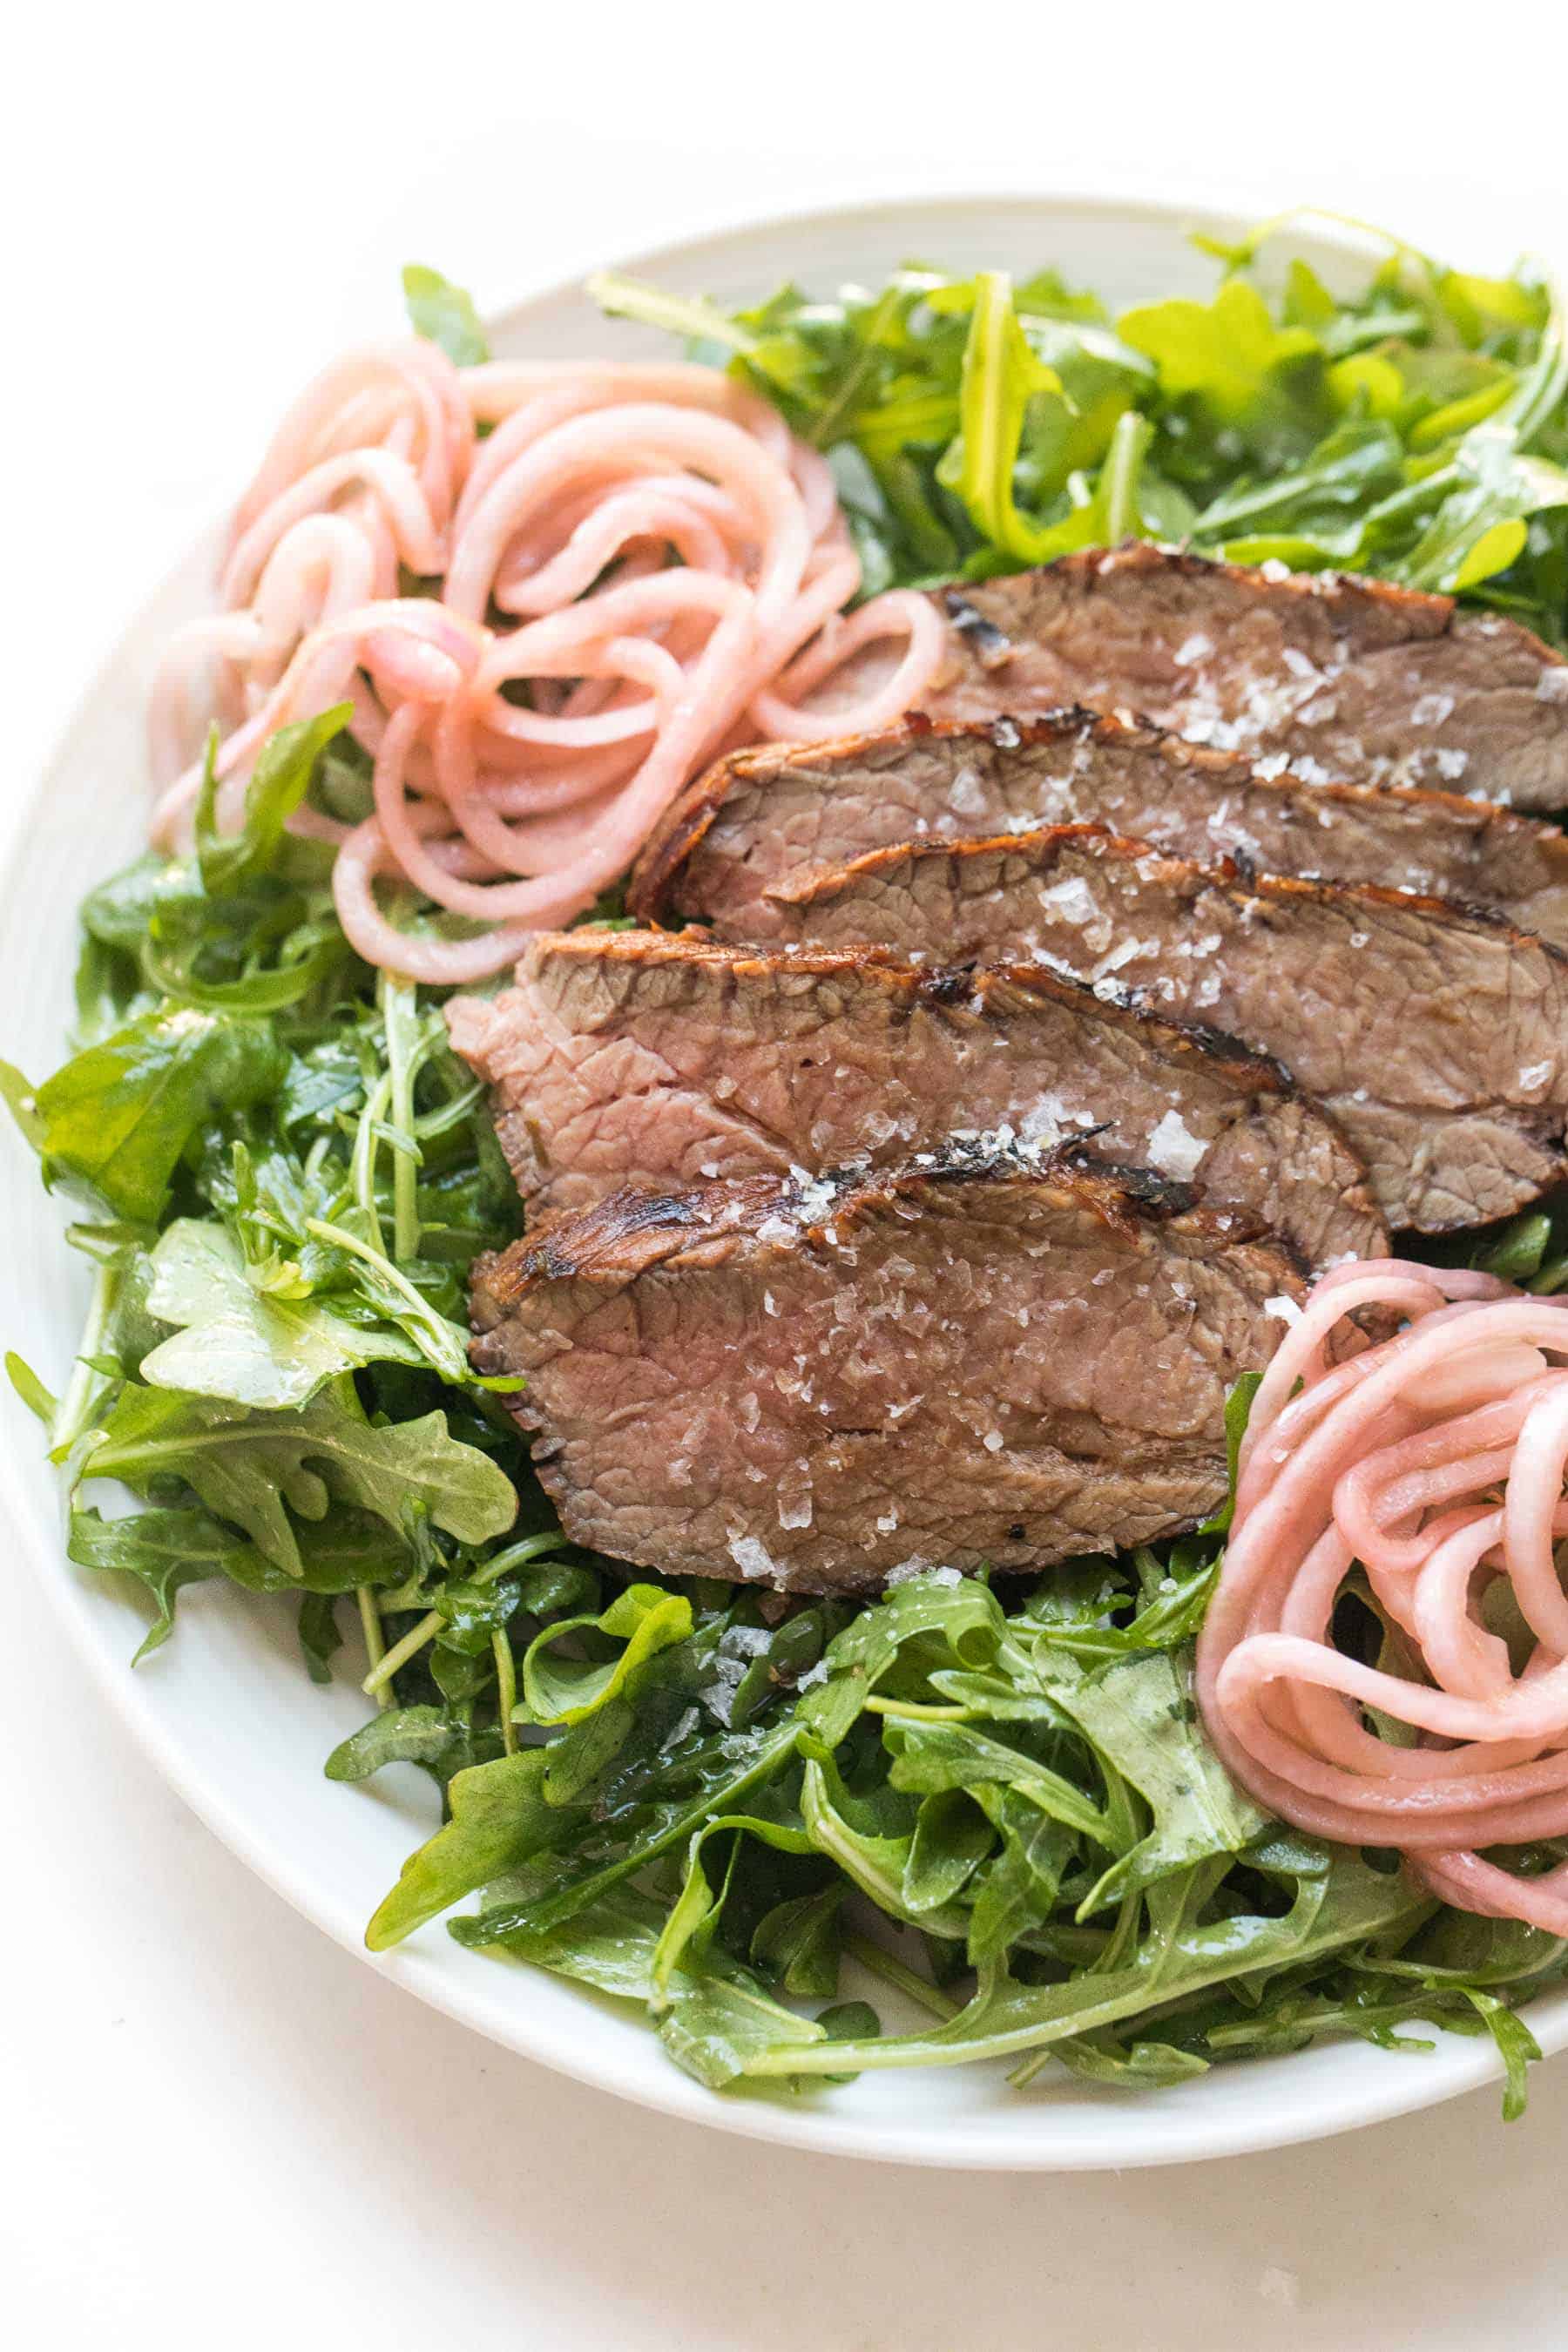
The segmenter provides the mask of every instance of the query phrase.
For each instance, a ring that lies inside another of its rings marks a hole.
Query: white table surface
[[[800,2157],[654,2117],[552,2077],[416,2005],[296,1918],[202,1829],[98,1706],[40,1592],[16,1580],[5,1596],[0,1939],[0,2309],[30,2349],[363,2343],[702,2351],[970,2352],[1014,2339],[1087,2352],[1539,2350],[1563,2346],[1568,2058],[1539,2072],[1527,2120],[1504,2131],[1492,2092],[1351,2138],[1183,2172],[1073,2179],[947,2176]],[[1044,187],[1180,194],[1266,211],[1308,197],[1387,222],[1483,269],[1529,244],[1568,264],[1561,168],[1564,37],[1560,9],[1427,10],[1101,7],[1062,16],[1041,1],[965,11],[841,5],[550,8],[534,5],[190,6],[36,10],[7,46],[5,449],[5,739],[0,824],[8,824],[80,681],[135,603],[245,474],[281,403],[331,350],[394,323],[401,261],[432,259],[495,304],[628,249],[759,213],[898,193]]]

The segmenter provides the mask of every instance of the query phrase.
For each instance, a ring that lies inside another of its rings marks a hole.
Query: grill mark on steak
[[[985,655],[974,656],[974,622],[949,625],[949,659],[925,702],[932,716],[968,720],[1028,716],[1067,702],[1135,713],[1219,748],[1285,754],[1309,780],[1445,786],[1521,810],[1568,806],[1568,665],[1515,621],[1367,578],[1237,567],[1140,542],[1068,556],[1040,571],[965,586],[963,604],[987,630]]]
[[[1024,1570],[1082,1550],[1148,1540],[1197,1523],[1226,1493],[1225,1394],[1241,1370],[1264,1363],[1279,1338],[1281,1302],[1301,1295],[1296,1269],[1251,1217],[1188,1205],[1183,1191],[1141,1176],[1131,1190],[1103,1171],[961,1150],[934,1169],[803,1185],[754,1177],[657,1202],[624,1192],[475,1267],[475,1366],[527,1379],[507,1405],[531,1437],[540,1475],[574,1540],[668,1574],[739,1575],[795,1591],[865,1592],[921,1566]]]
[[[957,844],[915,843],[774,887],[779,918],[803,940],[867,941],[914,958],[1031,959],[1173,1016],[1203,1013],[1289,1065],[1300,1084],[1332,1111],[1368,1165],[1373,1192],[1391,1224],[1436,1232],[1510,1213],[1563,1177],[1568,1105],[1568,958],[1503,922],[1387,889],[1273,877],[1246,882],[1230,866],[1204,868],[1089,826],[1069,826]]]
[[[644,852],[631,898],[642,917],[666,920],[686,912],[731,938],[770,936],[769,886],[794,866],[834,865],[915,836],[972,837],[1063,823],[1092,823],[1205,863],[1227,855],[1242,870],[1383,885],[1500,912],[1559,945],[1568,944],[1568,837],[1556,826],[1453,793],[1303,781],[1289,773],[1263,775],[1240,755],[1202,748],[1154,728],[1072,707],[998,727],[914,718],[881,733],[826,745],[766,747],[729,756],[695,782]]]
[[[1195,1179],[1210,1197],[1247,1206],[1279,1228],[1309,1264],[1383,1253],[1388,1239],[1357,1157],[1327,1115],[1298,1095],[1282,1069],[1210,1026],[1186,1027],[1097,999],[1086,986],[1037,967],[1011,971],[921,969],[849,949],[768,953],[679,936],[580,930],[538,938],[519,965],[516,986],[491,999],[455,998],[447,1015],[455,1046],[490,1086],[498,1133],[525,1199],[546,1213],[574,1211],[622,1185],[664,1189],[741,1175],[889,1165],[952,1149],[953,1135],[1016,1137],[1037,1150],[1071,1137],[1125,1170]]]

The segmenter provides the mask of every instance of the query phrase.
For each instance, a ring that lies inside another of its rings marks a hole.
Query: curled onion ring
[[[181,633],[165,653],[148,713],[161,845],[188,837],[206,730],[221,727],[219,822],[237,823],[247,775],[273,730],[350,698],[353,733],[374,761],[375,814],[352,832],[306,809],[296,826],[340,844],[333,889],[344,933],[368,961],[431,982],[471,982],[510,963],[532,929],[568,922],[623,872],[675,793],[717,752],[737,740],[813,740],[883,725],[918,702],[942,655],[942,627],[927,599],[893,591],[845,615],[861,578],[826,466],[766,404],[717,371],[683,363],[455,367],[431,344],[352,355],[329,370],[289,412],[237,513],[220,584],[222,613]],[[375,898],[379,878],[408,880],[438,907],[488,928],[476,939],[412,938],[394,925]],[[409,572],[437,593],[403,594]]]
[[[1208,1733],[1230,1773],[1267,1809],[1306,1832],[1342,1842],[1398,1849],[1428,1891],[1464,1909],[1526,1921],[1568,1937],[1568,1863],[1537,1877],[1508,1871],[1478,1850],[1568,1836],[1568,1601],[1557,1567],[1556,1544],[1568,1531],[1568,1301],[1524,1295],[1490,1276],[1391,1261],[1338,1268],[1319,1283],[1259,1385],[1242,1452],[1235,1517],[1215,1594],[1198,1642],[1197,1693]],[[1418,1670],[1405,1675],[1364,1665],[1333,1645],[1331,1614],[1347,1573],[1359,1559],[1376,1603]],[[1342,1318],[1367,1305],[1391,1308],[1405,1320],[1394,1336],[1333,1367],[1326,1344]],[[1488,1588],[1509,1586],[1514,1623],[1528,1630],[1528,1654],[1519,1664],[1481,1612]],[[1415,1744],[1396,1744],[1368,1727],[1369,1711],[1411,1727]]]

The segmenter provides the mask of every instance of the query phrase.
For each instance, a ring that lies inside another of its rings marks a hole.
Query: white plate
[[[428,1782],[406,1767],[356,1790],[327,1783],[320,1768],[330,1748],[364,1717],[364,1702],[345,1678],[323,1694],[303,1675],[287,1610],[209,1584],[184,1595],[176,1639],[132,1674],[138,1621],[109,1580],[75,1570],[63,1557],[60,1501],[32,1423],[8,1396],[3,1498],[27,1570],[42,1579],[106,1696],[167,1778],[214,1831],[298,1909],[395,1982],[501,2043],[605,2090],[723,2129],[844,2155],[959,2167],[1049,2169],[1135,2166],[1232,2154],[1321,2136],[1431,2104],[1495,2074],[1490,2044],[1443,2036],[1428,2056],[1397,2056],[1352,2042],[1225,2069],[1155,2095],[1100,2091],[1069,2079],[1014,2093],[998,2067],[873,2075],[811,2097],[710,2095],[676,2070],[649,2030],[627,2012],[552,1977],[467,1954],[435,1923],[396,1953],[371,1960],[361,1943],[364,1920],[436,1814]],[[921,258],[954,268],[1057,266],[1117,303],[1211,288],[1215,271],[1185,241],[1193,226],[1233,235],[1238,224],[1155,206],[1051,198],[900,204],[766,222],[639,258],[625,266],[672,290],[740,301],[790,276],[820,291]],[[38,793],[0,888],[0,1050],[37,1076],[56,1065],[69,1012],[76,907],[87,888],[142,846],[142,708],[153,660],[172,625],[203,606],[210,566],[199,551],[142,611],[82,704]],[[63,1378],[80,1328],[86,1283],[26,1153],[13,1140],[0,1147],[0,1223],[11,1244],[0,1279],[0,1330],[54,1386]],[[504,354],[667,352],[663,339],[604,320],[572,286],[522,302],[495,331]],[[1350,231],[1322,230],[1300,246],[1330,279],[1354,282],[1368,254]],[[1548,2051],[1568,2044],[1568,1990],[1532,2006],[1531,2025]],[[260,453],[236,451],[237,472]]]

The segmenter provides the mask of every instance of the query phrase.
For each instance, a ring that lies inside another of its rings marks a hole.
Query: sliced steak
[[[1173,1017],[1211,1021],[1281,1060],[1335,1116],[1368,1164],[1374,1194],[1391,1224],[1434,1232],[1507,1215],[1562,1177],[1568,1105],[1568,958],[1507,925],[1394,891],[1277,878],[1245,881],[1233,867],[1206,869],[1092,828],[1069,826],[966,844],[912,844],[775,887],[774,900],[802,940],[877,942],[914,960],[1034,960]]]
[[[1387,1239],[1358,1160],[1332,1123],[1269,1063],[1217,1034],[1101,1002],[1081,984],[1047,973],[917,971],[852,952],[762,953],[672,935],[583,930],[541,936],[520,963],[516,986],[491,999],[455,998],[447,1015],[456,1047],[492,1087],[498,1132],[524,1197],[540,1211],[577,1210],[624,1184],[661,1191],[739,1175],[896,1165],[941,1148],[952,1133],[1000,1131],[1036,1151],[1089,1131],[1095,1156],[1200,1184],[1206,1198],[1247,1206],[1285,1234],[1308,1264],[1382,1253]]]
[[[971,727],[914,719],[883,733],[826,745],[763,747],[730,755],[693,784],[649,842],[634,877],[630,901],[645,919],[704,919],[723,937],[756,940],[777,934],[767,888],[794,866],[837,864],[916,836],[971,837],[1065,823],[1094,823],[1202,862],[1225,855],[1258,871],[1380,885],[1497,910],[1559,945],[1568,944],[1568,837],[1556,826],[1453,793],[1304,782],[1288,772],[1266,777],[1240,755],[1202,749],[1156,729],[1070,709],[1037,719]]]
[[[539,1473],[574,1540],[666,1573],[749,1577],[786,1589],[860,1593],[922,1568],[1029,1570],[1067,1555],[1149,1540],[1202,1520],[1226,1492],[1225,1396],[1240,1371],[1267,1362],[1300,1283],[1283,1255],[1238,1214],[1194,1207],[1180,1188],[968,1157],[941,1171],[799,1188],[763,1177],[679,1194],[622,1193],[477,1266],[472,1298],[477,1367],[527,1378],[508,1405],[531,1436]]]
[[[1428,785],[1529,810],[1568,807],[1568,665],[1514,621],[1364,578],[1233,567],[1140,543],[1075,555],[1035,572],[937,593],[950,622],[950,660],[923,703],[931,716],[962,720],[1030,716],[1069,702],[1137,714],[1215,747],[1284,756],[1308,780]]]

